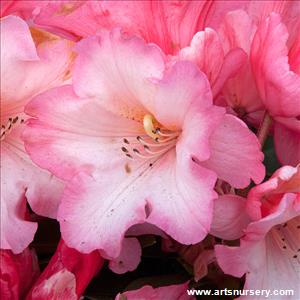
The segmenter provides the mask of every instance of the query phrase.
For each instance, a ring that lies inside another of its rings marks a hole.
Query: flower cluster
[[[197,287],[213,266],[215,278],[228,274],[240,278],[241,289],[289,289],[294,291],[289,299],[299,299],[300,245],[300,1],[77,1],[1,1],[1,299],[80,299],[92,279],[101,271],[105,260],[113,272],[120,274],[135,270],[143,257],[142,236],[150,236],[161,242],[161,253],[175,253],[190,270],[190,280],[176,284],[154,286],[146,285],[137,290],[115,292],[116,299],[193,299],[186,291],[190,286]],[[54,254],[41,274],[34,246],[39,220],[46,217],[58,220],[61,239]]]

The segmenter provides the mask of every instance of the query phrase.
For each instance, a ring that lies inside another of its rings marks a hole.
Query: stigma
[[[160,157],[172,149],[176,146],[177,139],[180,133],[158,127],[158,122],[154,119],[152,115],[146,114],[143,119],[143,126],[145,134],[137,136],[133,139],[130,137],[123,137],[123,145],[121,148],[122,152],[130,159],[138,158],[145,159],[159,158]]]
[[[157,130],[154,126],[153,122],[153,118],[150,114],[146,114],[143,119],[143,123],[144,129],[148,136],[154,139],[159,138],[159,134],[158,136],[156,129]]]

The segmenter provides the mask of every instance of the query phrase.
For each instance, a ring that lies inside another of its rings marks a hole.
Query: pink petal
[[[272,116],[293,117],[298,116],[300,113],[299,98],[300,100],[300,76],[291,71],[288,61],[288,50],[286,44],[288,37],[288,33],[286,27],[281,22],[280,16],[274,13],[273,13],[260,26],[257,31],[254,38],[251,50],[251,60],[253,71],[258,89],[261,97],[266,107]]]
[[[300,193],[300,166],[295,167],[288,166],[284,166],[277,170],[268,181],[264,182],[261,184],[252,188],[248,194],[247,201],[247,210],[250,215],[252,219],[257,220],[268,214],[273,213],[274,207],[276,208],[281,198],[284,193]]]
[[[194,297],[190,296],[187,295],[188,283],[184,283],[184,284],[173,285],[162,287],[154,288],[148,285],[145,286],[137,290],[125,292],[117,295],[116,300],[121,300],[123,296],[124,297],[129,300],[158,300],[156,299],[172,300],[176,299],[180,300],[195,299]]]
[[[13,16],[9,16],[1,20],[1,43],[3,43],[1,54],[1,95],[3,110],[0,115],[18,113],[23,111],[23,105],[30,100],[31,97],[47,88],[60,84],[64,80],[70,66],[71,60],[71,43],[58,39],[50,41],[43,37],[45,41],[40,43],[36,48],[27,24],[20,18]]]
[[[37,258],[35,252],[26,248],[22,253],[15,255],[11,251],[7,250],[0,250],[0,259],[1,263],[0,278],[1,289],[0,290],[0,295],[1,299],[7,299],[14,300],[23,299],[33,283],[36,278],[39,274],[39,268]]]
[[[44,0],[40,1],[36,0],[32,1],[27,0],[26,2],[22,1],[10,0],[2,0],[1,3],[1,17],[7,16],[10,15],[16,15],[22,17],[22,19],[28,20],[30,19],[40,12],[43,7],[47,5],[49,1]]]
[[[214,132],[210,140],[211,146],[211,155],[209,159],[201,164],[202,165],[216,172],[219,178],[224,180],[233,186],[239,188],[243,188],[250,184],[250,179],[252,179],[257,183],[262,181],[265,175],[265,169],[262,163],[263,158],[263,154],[260,150],[260,145],[256,137],[241,120],[231,115],[226,115],[226,116],[223,122]]]
[[[160,123],[170,130],[179,130],[184,127],[190,116],[202,111],[209,110],[212,106],[212,97],[209,83],[203,73],[199,72],[198,68],[193,64],[189,62],[176,62],[166,73],[163,79],[157,82],[157,93],[152,101],[148,101],[144,104]],[[175,106],[181,109],[174,109]],[[221,110],[219,110],[221,115],[222,115]]]
[[[246,212],[246,199],[237,195],[230,195],[228,194],[219,196],[219,198],[215,200],[214,207],[213,219],[210,231],[210,235],[211,234],[219,238],[227,240],[234,240],[240,238],[243,234],[244,230],[250,221],[250,219]]]
[[[122,166],[112,170],[110,174],[107,169],[105,178],[101,173],[93,173],[93,177],[88,177],[83,174],[73,179],[66,189],[60,209],[59,217],[63,237],[69,245],[81,251],[86,252],[96,249],[103,249],[105,253],[111,257],[117,257],[121,250],[121,242],[126,231],[130,226],[147,221],[157,226],[180,242],[186,244],[198,242],[206,236],[210,225],[212,200],[215,196],[212,190],[216,179],[214,174],[192,162],[181,162],[175,163],[175,153],[172,151],[151,167],[142,162],[138,164],[130,164],[131,173],[126,173]],[[81,225],[79,230],[77,225],[80,221]],[[116,224],[113,228],[109,225],[112,223]],[[164,199],[163,206],[161,201],[162,197]]]
[[[176,53],[181,48],[187,46],[195,33],[199,30],[204,28],[204,21],[212,5],[211,3],[204,1],[181,2],[165,1],[140,1],[136,2],[92,1],[85,1],[87,2],[51,3],[35,18],[35,22],[40,25],[48,26],[52,30],[57,31],[61,31],[76,38],[85,37],[95,34],[97,30],[105,28],[109,30],[118,27],[123,28],[126,32],[140,36],[148,42],[155,43],[168,54]]]
[[[218,34],[214,30],[210,28],[206,28],[206,29],[195,34],[191,42],[190,46],[182,49],[179,53],[180,59],[185,60],[189,60],[197,64],[201,71],[205,73],[211,85],[213,85],[219,73],[223,63],[224,57],[224,53]]]
[[[135,238],[125,238],[123,241],[122,245],[122,249],[120,255],[115,259],[110,261],[109,264],[109,268],[114,272],[118,274],[122,274],[127,272],[130,271],[134,271],[137,267],[141,260],[141,256],[142,252],[141,247],[139,241]]]
[[[37,228],[37,224],[25,220],[26,204],[26,198],[33,211],[43,216],[55,218],[63,188],[63,183],[46,171],[40,169],[31,162],[23,147],[22,142],[16,138],[7,142],[8,137],[5,141],[1,143],[1,171],[6,174],[1,181],[1,208],[3,223],[1,230],[1,247],[5,249],[12,249],[15,253],[19,253],[28,246],[28,244],[32,241]]]
[[[282,165],[288,165],[295,166],[300,163],[300,121],[295,118],[276,118],[276,121],[274,125],[274,141],[276,153],[277,156]]]
[[[245,63],[234,76],[227,81],[223,90],[224,95],[228,104],[236,110],[243,112],[250,112],[259,110],[263,107],[256,88],[248,58],[244,57],[239,60]],[[241,10],[237,10],[228,13],[222,23],[220,30],[220,35],[223,47],[224,47],[226,52],[233,51],[231,49],[242,48],[249,56],[251,44],[256,28],[253,21],[245,11]]]
[[[245,61],[246,57],[245,53],[240,49],[235,49],[225,56],[220,39],[215,31],[209,28],[207,28],[203,31],[196,33],[191,42],[191,46],[182,49],[179,54],[180,59],[189,60],[197,64],[201,71],[205,73],[212,87],[213,93],[216,96],[220,91],[227,79],[235,75],[238,70]]]
[[[115,115],[103,109],[99,103],[90,99],[79,98],[75,95],[71,86],[65,86],[63,87],[50,90],[36,97],[26,106],[26,113],[37,119],[30,119],[24,132],[23,137],[27,151],[35,162],[43,168],[48,169],[57,176],[64,179],[70,179],[79,171],[85,171],[90,172],[98,167],[104,170],[115,164],[123,163],[122,172],[127,161],[125,156],[121,149],[124,146],[123,137],[133,136],[137,136],[141,134],[142,126],[138,123]]]
[[[164,57],[159,48],[154,45],[148,45],[142,40],[136,37],[128,37],[121,33],[120,30],[116,29],[110,32],[106,31],[102,31],[99,35],[82,40],[77,46],[78,55],[74,69],[74,75],[73,79],[75,92],[82,97],[96,97],[106,109],[128,118],[133,118],[141,120],[146,113],[141,101],[146,102],[153,97],[154,87],[149,78],[161,78],[164,70]]]

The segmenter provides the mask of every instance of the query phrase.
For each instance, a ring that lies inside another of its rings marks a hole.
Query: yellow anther
[[[143,123],[144,129],[148,136],[149,136],[154,139],[159,138],[159,136],[156,132],[156,129],[153,124],[153,118],[150,114],[146,114],[143,119]]]

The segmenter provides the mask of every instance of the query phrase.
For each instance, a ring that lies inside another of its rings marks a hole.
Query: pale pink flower
[[[32,240],[36,230],[37,224],[25,220],[26,204],[26,199],[33,210],[38,214],[49,217],[56,217],[58,203],[63,187],[62,181],[53,177],[49,172],[40,169],[32,163],[25,150],[20,135],[23,128],[23,123],[26,117],[23,112],[25,104],[36,94],[48,88],[62,83],[69,67],[71,50],[71,43],[67,42],[33,29],[33,34],[36,38],[37,45],[35,45],[27,25],[21,18],[13,16],[9,16],[1,19],[1,172],[2,176],[1,181],[1,248],[11,249],[16,253],[22,252]]]
[[[29,250],[31,249],[27,248],[19,254],[13,254],[11,250],[0,250],[0,286],[1,284],[0,293],[0,298],[7,300],[16,300],[23,299],[33,283],[39,274],[39,270],[38,261],[34,250]]]
[[[61,240],[58,245],[57,249],[46,268],[37,280],[31,290],[27,295],[26,300],[55,300],[66,299],[71,300],[79,299],[85,289],[92,279],[98,272],[102,268],[103,260],[98,251],[95,251],[88,254],[83,254],[66,246],[63,240]]]
[[[300,172],[299,167],[295,168],[289,166],[285,166],[280,169],[267,181],[262,184],[255,187],[250,191],[247,201],[247,210],[253,221],[246,227],[244,235],[241,239],[240,247],[232,247],[217,245],[215,249],[218,262],[225,273],[238,277],[242,277],[246,273],[246,281],[243,289],[254,289],[258,290],[267,289],[271,290],[290,289],[294,290],[294,296],[286,296],[286,299],[299,299],[299,277],[300,221]],[[274,299],[282,299],[282,296],[277,297],[273,295]]]
[[[161,299],[168,300],[172,300],[176,299],[181,300],[188,300],[195,299],[195,297],[187,295],[188,283],[183,283],[185,284],[172,285],[155,288],[149,285],[147,285],[137,290],[129,291],[119,294],[116,296],[115,300],[120,300],[124,299],[133,300],[156,300]]]
[[[155,225],[183,244],[197,243],[205,237],[210,227],[213,200],[217,196],[213,190],[217,176],[237,187],[246,187],[252,179],[259,183],[265,175],[258,141],[243,122],[231,115],[226,115],[224,110],[213,105],[209,84],[205,76],[190,62],[178,62],[166,69],[166,58],[159,48],[138,38],[122,35],[118,29],[111,32],[105,31],[80,42],[77,47],[78,56],[75,64],[73,82],[76,95],[70,86],[54,89],[35,98],[27,107],[27,113],[36,118],[30,120],[24,135],[27,150],[35,162],[61,178],[69,181],[64,193],[59,213],[62,235],[67,244],[84,252],[102,248],[108,257],[115,257],[119,255],[123,236],[128,228],[135,224],[147,222]]]

